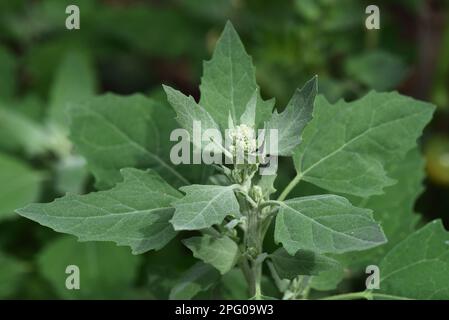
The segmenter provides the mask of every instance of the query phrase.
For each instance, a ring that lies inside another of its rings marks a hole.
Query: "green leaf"
[[[220,132],[220,128],[204,108],[196,103],[192,96],[187,97],[179,91],[167,86],[163,86],[164,89],[167,95],[167,99],[177,113],[177,120],[181,126],[189,132],[191,139],[194,139],[194,121],[199,121],[201,126],[201,136],[198,138],[202,139],[204,132],[209,129],[214,129]],[[209,141],[203,143],[205,147]],[[201,146],[197,145],[198,149]]]
[[[173,205],[176,210],[171,221],[175,230],[196,230],[210,227],[215,224],[220,224],[224,219],[228,215],[240,216],[239,206],[234,191],[235,186],[201,185],[189,185],[179,189],[187,194],[184,197],[174,202]]]
[[[0,220],[7,218],[14,217],[14,210],[29,203],[37,200],[40,194],[40,185],[42,178],[41,174],[33,170],[26,164],[19,160],[3,154],[0,154]]]
[[[17,84],[16,73],[16,67],[17,63],[14,55],[10,52],[4,46],[0,46],[0,97],[4,98],[8,98],[8,99],[13,97],[15,93]]]
[[[211,265],[199,262],[185,272],[173,289],[171,290],[169,298],[173,300],[178,300],[191,299],[199,293],[203,291],[207,291],[219,280],[220,276],[219,272],[213,267]]]
[[[0,107],[0,149],[16,152],[17,151],[32,155],[43,153],[48,150],[50,144],[49,141],[49,136],[40,125],[14,110],[1,106]]]
[[[223,274],[227,273],[235,264],[239,255],[239,249],[236,243],[227,236],[216,238],[208,235],[204,235],[199,237],[193,237],[182,241],[193,253],[194,257],[203,260],[203,262],[210,264]]]
[[[315,97],[317,93],[317,78],[316,76],[307,82],[302,89],[297,89],[284,111],[279,114],[276,110],[272,115],[266,126],[266,130],[274,129],[278,130],[278,155],[285,156],[291,156],[296,146],[301,143],[301,135],[307,123],[311,120]],[[268,130],[266,138],[269,142],[269,132]]]
[[[346,73],[351,77],[365,85],[369,88],[380,91],[390,90],[393,89],[399,85],[406,75],[407,69],[401,58],[388,52],[378,50],[363,53],[359,55],[349,57],[344,66]]]
[[[251,57],[247,54],[241,41],[232,24],[228,21],[222,34],[217,43],[212,59],[204,63],[204,73],[200,86],[201,96],[200,105],[204,107],[221,127],[223,129],[227,128],[228,122],[228,115],[231,114],[234,124],[238,122],[253,94],[258,87],[256,83],[255,72]],[[273,108],[274,100],[263,101],[259,94],[258,98],[256,110],[256,126],[261,123],[269,117]]]
[[[82,241],[113,241],[120,245],[126,245],[131,247],[134,254],[139,254],[154,249],[160,249],[172,239],[176,234],[169,222],[172,217],[174,210],[169,203],[180,197],[179,193],[152,171],[143,171],[135,169],[122,169],[123,181],[111,190],[97,192],[79,196],[69,194],[48,204],[32,204],[16,211],[21,215],[32,220],[49,227],[56,231],[75,235]]]
[[[374,219],[382,225],[384,233],[388,239],[387,243],[375,248],[361,252],[353,253],[339,257],[339,260],[345,261],[352,266],[356,268],[363,269],[368,265],[375,264],[389,251],[399,242],[405,238],[414,231],[421,216],[414,212],[414,205],[416,200],[423,190],[422,182],[424,177],[424,160],[417,149],[413,149],[408,153],[404,159],[390,164],[386,167],[388,175],[398,181],[395,185],[385,188],[385,194],[373,196],[367,199],[359,199],[355,198],[350,201],[356,205],[373,210]]]
[[[49,118],[53,125],[57,125],[58,129],[65,131],[68,124],[67,111],[67,107],[72,104],[82,101],[94,95],[96,86],[94,72],[89,58],[86,53],[74,50],[67,53],[60,65],[57,71],[54,82],[51,89],[50,96]]]
[[[93,173],[97,181],[97,186],[101,188],[107,188],[111,187],[120,180],[120,169],[127,167],[148,168],[154,169],[169,181],[181,181],[186,184],[188,182],[169,163],[169,154],[164,147],[169,139],[169,134],[158,117],[162,115],[163,107],[154,101],[141,95],[134,95],[127,97],[123,97],[111,94],[107,94],[102,96],[93,98],[86,102],[69,109],[71,120],[71,139],[80,153],[86,158],[89,168]]]
[[[275,234],[275,240],[283,245],[287,252],[293,255],[300,249],[313,251],[317,253],[339,253],[363,250],[379,245],[387,241],[379,225],[374,221],[370,210],[355,207],[345,198],[334,195],[318,195],[288,200],[282,203],[276,219]]]
[[[0,252],[0,298],[9,298],[15,293],[16,293],[20,282],[21,282],[22,277],[26,271],[24,265],[19,261],[12,257],[6,255]]]
[[[402,298],[421,299],[449,299],[449,234],[444,228],[443,223],[439,220],[435,220],[409,236],[392,249],[384,258],[379,265],[381,278],[380,285],[380,289],[374,292],[382,293]]]
[[[434,107],[427,103],[422,102],[394,93],[381,93],[371,92],[361,99],[351,103],[347,103],[341,100],[335,105],[331,105],[322,97],[317,99],[312,120],[304,131],[303,141],[296,150],[294,155],[295,167],[298,173],[298,179],[303,179],[327,190],[365,197],[382,193],[384,187],[392,185],[395,181],[387,176],[385,166],[389,161],[401,159],[411,149],[416,145],[416,140],[420,135],[424,127],[431,119]]]
[[[49,244],[40,254],[38,260],[38,264],[40,272],[50,283],[60,297],[65,299],[70,298],[91,299],[126,298],[126,295],[132,288],[137,275],[140,258],[136,256],[131,255],[127,249],[116,246],[110,243],[83,243],[77,242],[73,237],[63,237]],[[70,276],[66,272],[66,268],[71,265],[76,265],[79,269],[80,281],[80,290],[69,290],[66,286],[66,279]]]
[[[255,128],[256,123],[256,112],[257,100],[259,92],[258,88],[257,87],[247,104],[244,113],[241,115],[240,120],[240,124],[245,124],[250,127]],[[234,126],[228,126],[228,129],[233,129]],[[230,117],[230,122],[232,119],[232,117]]]
[[[339,263],[336,261],[323,255],[317,254],[311,251],[301,250],[297,251],[295,255],[291,255],[283,248],[279,248],[269,256],[273,263],[277,273],[281,279],[292,279],[299,275],[316,275],[324,271],[332,270],[338,268]]]

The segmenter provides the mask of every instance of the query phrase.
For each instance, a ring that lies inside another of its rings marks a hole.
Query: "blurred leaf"
[[[11,298],[17,291],[20,282],[26,270],[23,264],[19,261],[0,252],[0,298]]]
[[[17,84],[16,70],[17,67],[15,57],[7,49],[0,45],[0,99],[4,100],[12,98],[15,93]]]
[[[58,129],[68,134],[68,123],[67,106],[73,105],[82,102],[93,95],[96,87],[94,70],[88,57],[84,52],[72,50],[68,52],[61,63],[57,71],[55,79],[51,90],[50,97],[49,118],[50,122],[58,127]]]
[[[50,144],[49,135],[39,124],[19,113],[9,108],[4,107],[0,105],[0,149],[11,151],[21,151],[31,155],[40,154],[49,149]]]
[[[405,64],[399,57],[384,51],[370,51],[357,56],[350,56],[345,63],[345,68],[346,72],[349,76],[365,85],[369,88],[379,91],[384,91],[394,89],[402,82],[406,75],[407,69]]]
[[[40,192],[40,184],[42,177],[40,174],[30,168],[20,160],[11,157],[0,153],[0,220],[15,216],[14,210],[38,199]]]
[[[139,257],[131,255],[126,248],[118,247],[109,243],[98,243],[96,242],[84,243],[77,242],[73,237],[63,237],[53,242],[44,249],[40,254],[38,260],[40,271],[47,280],[51,283],[58,294],[62,298],[88,299],[126,298],[128,293],[132,290],[137,274],[138,268],[140,261]],[[78,267],[80,272],[80,290],[69,290],[66,286],[66,279],[71,275],[66,273],[66,268],[70,265],[74,265]]]
[[[57,179],[55,188],[61,193],[69,193],[82,194],[87,175],[88,174],[84,158],[77,156],[72,155],[63,158],[57,163],[56,168]]]

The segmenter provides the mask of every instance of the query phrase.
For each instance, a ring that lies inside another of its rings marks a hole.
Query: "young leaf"
[[[443,224],[439,219],[431,222],[402,241],[389,252],[380,263],[380,289],[375,291],[400,298],[417,299],[449,299],[449,234],[444,228]]]
[[[0,154],[0,220],[10,217],[14,217],[14,210],[31,202],[36,201],[40,193],[40,183],[42,179],[41,175],[27,166],[26,164],[19,160],[6,155]]]
[[[40,254],[38,260],[38,264],[40,272],[50,283],[61,298],[68,299],[72,298],[89,299],[126,298],[134,282],[137,275],[140,260],[138,256],[133,256],[126,248],[118,247],[110,243],[100,243],[96,242],[86,243],[77,242],[73,237],[63,237],[49,244]],[[66,286],[66,280],[68,276],[65,272],[68,265],[75,265],[79,268],[80,274],[80,290],[68,290]]]
[[[275,240],[283,245],[287,252],[293,255],[299,250],[309,250],[319,253],[339,253],[363,250],[385,243],[386,239],[379,225],[374,221],[370,210],[355,207],[345,198],[334,195],[320,195],[291,199],[282,203],[276,219],[275,234]]]
[[[175,230],[195,230],[207,228],[215,224],[220,224],[224,219],[228,215],[240,216],[239,206],[233,190],[236,186],[200,185],[189,185],[179,189],[187,194],[184,197],[174,202],[173,205],[176,210],[173,217],[170,222],[173,224]]]
[[[201,97],[200,103],[211,115],[222,128],[227,128],[228,120],[228,113],[230,112],[234,123],[238,123],[239,118],[244,112],[247,104],[250,100],[253,93],[258,87],[256,83],[255,72],[251,57],[247,54],[241,41],[232,24],[228,21],[222,34],[217,43],[212,59],[204,63],[204,74],[200,85]],[[264,101],[263,101],[259,94],[257,98],[256,117],[256,125],[264,121],[270,116],[273,106],[273,101]]]
[[[194,265],[194,266],[187,270],[173,289],[171,290],[169,298],[173,300],[180,300],[191,299],[199,293],[203,291],[207,291],[209,289],[219,280],[220,276],[219,272],[213,267],[211,265],[199,262]]]
[[[86,158],[89,168],[96,178],[98,188],[110,188],[120,180],[120,169],[127,167],[152,168],[170,181],[177,180],[187,183],[186,179],[175,170],[169,161],[169,155],[164,146],[169,140],[169,135],[161,136],[166,130],[162,129],[163,124],[158,119],[163,108],[154,101],[141,95],[135,95],[128,97],[122,97],[111,94],[107,94],[102,96],[93,98],[83,104],[79,104],[69,109],[71,120],[71,139],[80,153]]]
[[[21,215],[57,231],[75,235],[82,241],[113,241],[120,245],[127,245],[131,247],[134,254],[138,254],[154,249],[160,249],[172,239],[176,234],[169,222],[175,210],[169,204],[174,200],[180,197],[179,193],[152,171],[142,171],[135,169],[122,169],[123,181],[111,190],[97,192],[79,196],[69,194],[48,204],[32,204],[16,211]]]
[[[245,124],[250,127],[255,128],[256,116],[256,109],[258,93],[258,89],[257,87],[252,96],[246,105],[244,113],[241,115],[240,120],[240,124]],[[233,126],[231,127],[230,125],[229,129],[233,128]]]
[[[430,120],[434,109],[432,105],[403,96],[396,93],[381,93],[371,92],[361,99],[351,103],[340,101],[335,105],[329,104],[324,98],[320,97],[316,101],[313,119],[303,133],[303,141],[296,150],[294,156],[295,166],[298,173],[298,178],[303,179],[327,190],[365,197],[382,193],[384,188],[396,182],[387,176],[385,166],[389,161],[402,158],[412,148],[416,145],[416,139],[421,133],[423,128]]]
[[[206,130],[210,129],[214,129],[220,132],[220,128],[212,118],[208,112],[200,105],[196,103],[192,96],[187,97],[179,91],[167,86],[163,86],[164,89],[167,95],[168,100],[177,114],[177,120],[181,126],[189,132],[191,138],[194,138],[193,125],[194,121],[199,121],[201,126],[201,135],[200,139],[202,139],[203,134]],[[204,148],[208,142],[204,142]],[[216,148],[217,152],[220,149]]]
[[[227,236],[216,238],[208,235],[204,235],[199,237],[194,237],[183,240],[183,243],[192,251],[194,256],[206,263],[209,263],[223,274],[227,273],[235,264],[238,258],[239,252],[237,244]]]
[[[278,130],[278,155],[284,156],[288,156],[292,155],[294,148],[301,143],[301,135],[307,123],[311,120],[315,97],[317,93],[317,78],[316,76],[307,82],[302,89],[297,89],[284,111],[280,114],[276,111],[274,111],[271,118],[266,125],[266,130],[274,129]],[[269,141],[269,130],[266,133],[266,141]]]
[[[296,254],[292,256],[284,248],[280,248],[268,256],[272,260],[277,273],[281,279],[292,279],[299,275],[315,275],[324,271],[332,270],[338,268],[339,263],[336,261],[323,255],[317,254],[311,251],[300,250],[296,252]]]

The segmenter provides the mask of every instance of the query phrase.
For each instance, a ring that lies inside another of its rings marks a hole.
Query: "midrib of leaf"
[[[347,238],[352,239],[353,239],[367,243],[376,243],[375,241],[371,241],[358,238],[349,235],[345,233],[340,232],[330,228],[320,223],[316,220],[307,216],[307,215],[303,214],[299,211],[289,206],[284,202],[280,202],[281,206],[288,208],[302,216],[306,218],[306,220],[311,221],[312,223],[317,225],[331,232],[332,233],[336,233],[342,235]],[[317,201],[316,197],[312,198],[314,199],[308,199],[299,201],[297,202]],[[293,233],[290,229],[288,225],[284,223],[284,224],[289,231],[289,235]],[[329,215],[325,216],[320,216],[319,218],[330,216],[332,216],[333,215]],[[292,239],[289,241],[291,241],[298,242]],[[351,231],[351,229],[347,230],[345,231]],[[312,238],[314,238],[313,233],[312,234]],[[345,214],[349,216],[351,215],[349,214]],[[343,215],[338,215],[341,216],[345,216]]]
[[[300,179],[305,176],[308,172],[321,163],[325,161],[344,149],[345,148],[373,130],[379,128],[383,126],[392,124],[393,123],[407,118],[412,117],[418,116],[421,112],[416,112],[416,113],[397,118],[390,121],[384,122],[377,125],[373,127],[370,126],[367,130],[359,134],[345,143],[341,146],[335,150],[319,160],[313,164],[308,168],[306,170],[302,171],[298,174]],[[377,109],[372,109],[375,111],[371,115],[371,123]],[[306,151],[310,144],[306,146],[302,154],[306,154]],[[393,102],[390,99],[389,103]],[[386,103],[388,102],[384,102],[384,104]]]
[[[135,215],[151,213],[155,211],[158,211],[170,209],[173,207],[162,207],[142,210],[138,210],[131,208],[135,211],[120,213],[113,213],[108,211],[103,208],[95,206],[96,205],[86,203],[81,201],[77,199],[70,199],[70,201],[76,202],[82,205],[97,209],[101,211],[106,213],[106,215],[97,215],[85,217],[75,217],[69,216],[53,215],[49,215],[46,208],[43,208],[45,215],[52,218],[63,219],[77,219],[81,220],[80,224],[87,220],[97,218],[111,218],[111,216],[115,217],[119,217],[131,215]],[[72,229],[78,226],[79,225],[75,225]],[[128,207],[127,204],[123,206]]]
[[[132,139],[122,130],[116,126],[108,119],[102,115],[102,114],[91,108],[86,108],[87,111],[99,117],[104,120],[106,124],[110,127],[117,133],[126,140],[133,146],[139,150],[145,153],[160,164],[163,167],[167,169],[184,183],[186,184],[190,184],[190,182],[178,172],[169,165],[157,155],[152,153],[143,146]]]

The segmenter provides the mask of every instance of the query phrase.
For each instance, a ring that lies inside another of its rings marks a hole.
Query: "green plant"
[[[416,231],[418,217],[413,214],[413,202],[421,190],[422,160],[415,143],[432,116],[434,106],[394,93],[371,93],[352,103],[340,101],[333,105],[317,93],[316,77],[297,90],[284,110],[272,112],[275,100],[262,100],[256,83],[254,67],[232,25],[228,23],[216,46],[212,60],[205,63],[199,102],[169,87],[164,87],[169,101],[176,113],[178,123],[194,137],[193,121],[201,121],[203,131],[216,127],[225,136],[225,129],[231,129],[231,148],[211,138],[205,146],[195,146],[197,152],[211,151],[235,161],[235,148],[242,146],[246,159],[258,148],[251,129],[274,129],[278,136],[277,156],[293,159],[297,173],[276,197],[275,174],[259,175],[264,161],[212,166],[215,171],[204,165],[172,165],[169,158],[171,148],[170,135],[175,126],[167,120],[174,114],[156,102],[140,95],[121,97],[109,94],[78,103],[70,108],[70,138],[79,153],[84,156],[100,190],[86,195],[67,195],[48,204],[33,204],[16,211],[21,215],[60,232],[76,235],[81,241],[113,241],[120,245],[130,246],[134,254],[161,249],[181,232],[184,244],[200,261],[187,270],[170,292],[170,299],[190,299],[204,291],[221,290],[217,297],[265,299],[270,291],[272,296],[293,299],[321,297],[333,298],[449,298],[449,251],[446,243],[449,239],[440,222],[435,221]],[[331,295],[343,279],[344,269],[355,275],[370,264],[379,265],[381,289]],[[209,184],[190,184],[190,177],[209,176]],[[242,276],[247,281],[240,293],[237,284]],[[265,146],[270,137],[270,132],[264,139]]]

